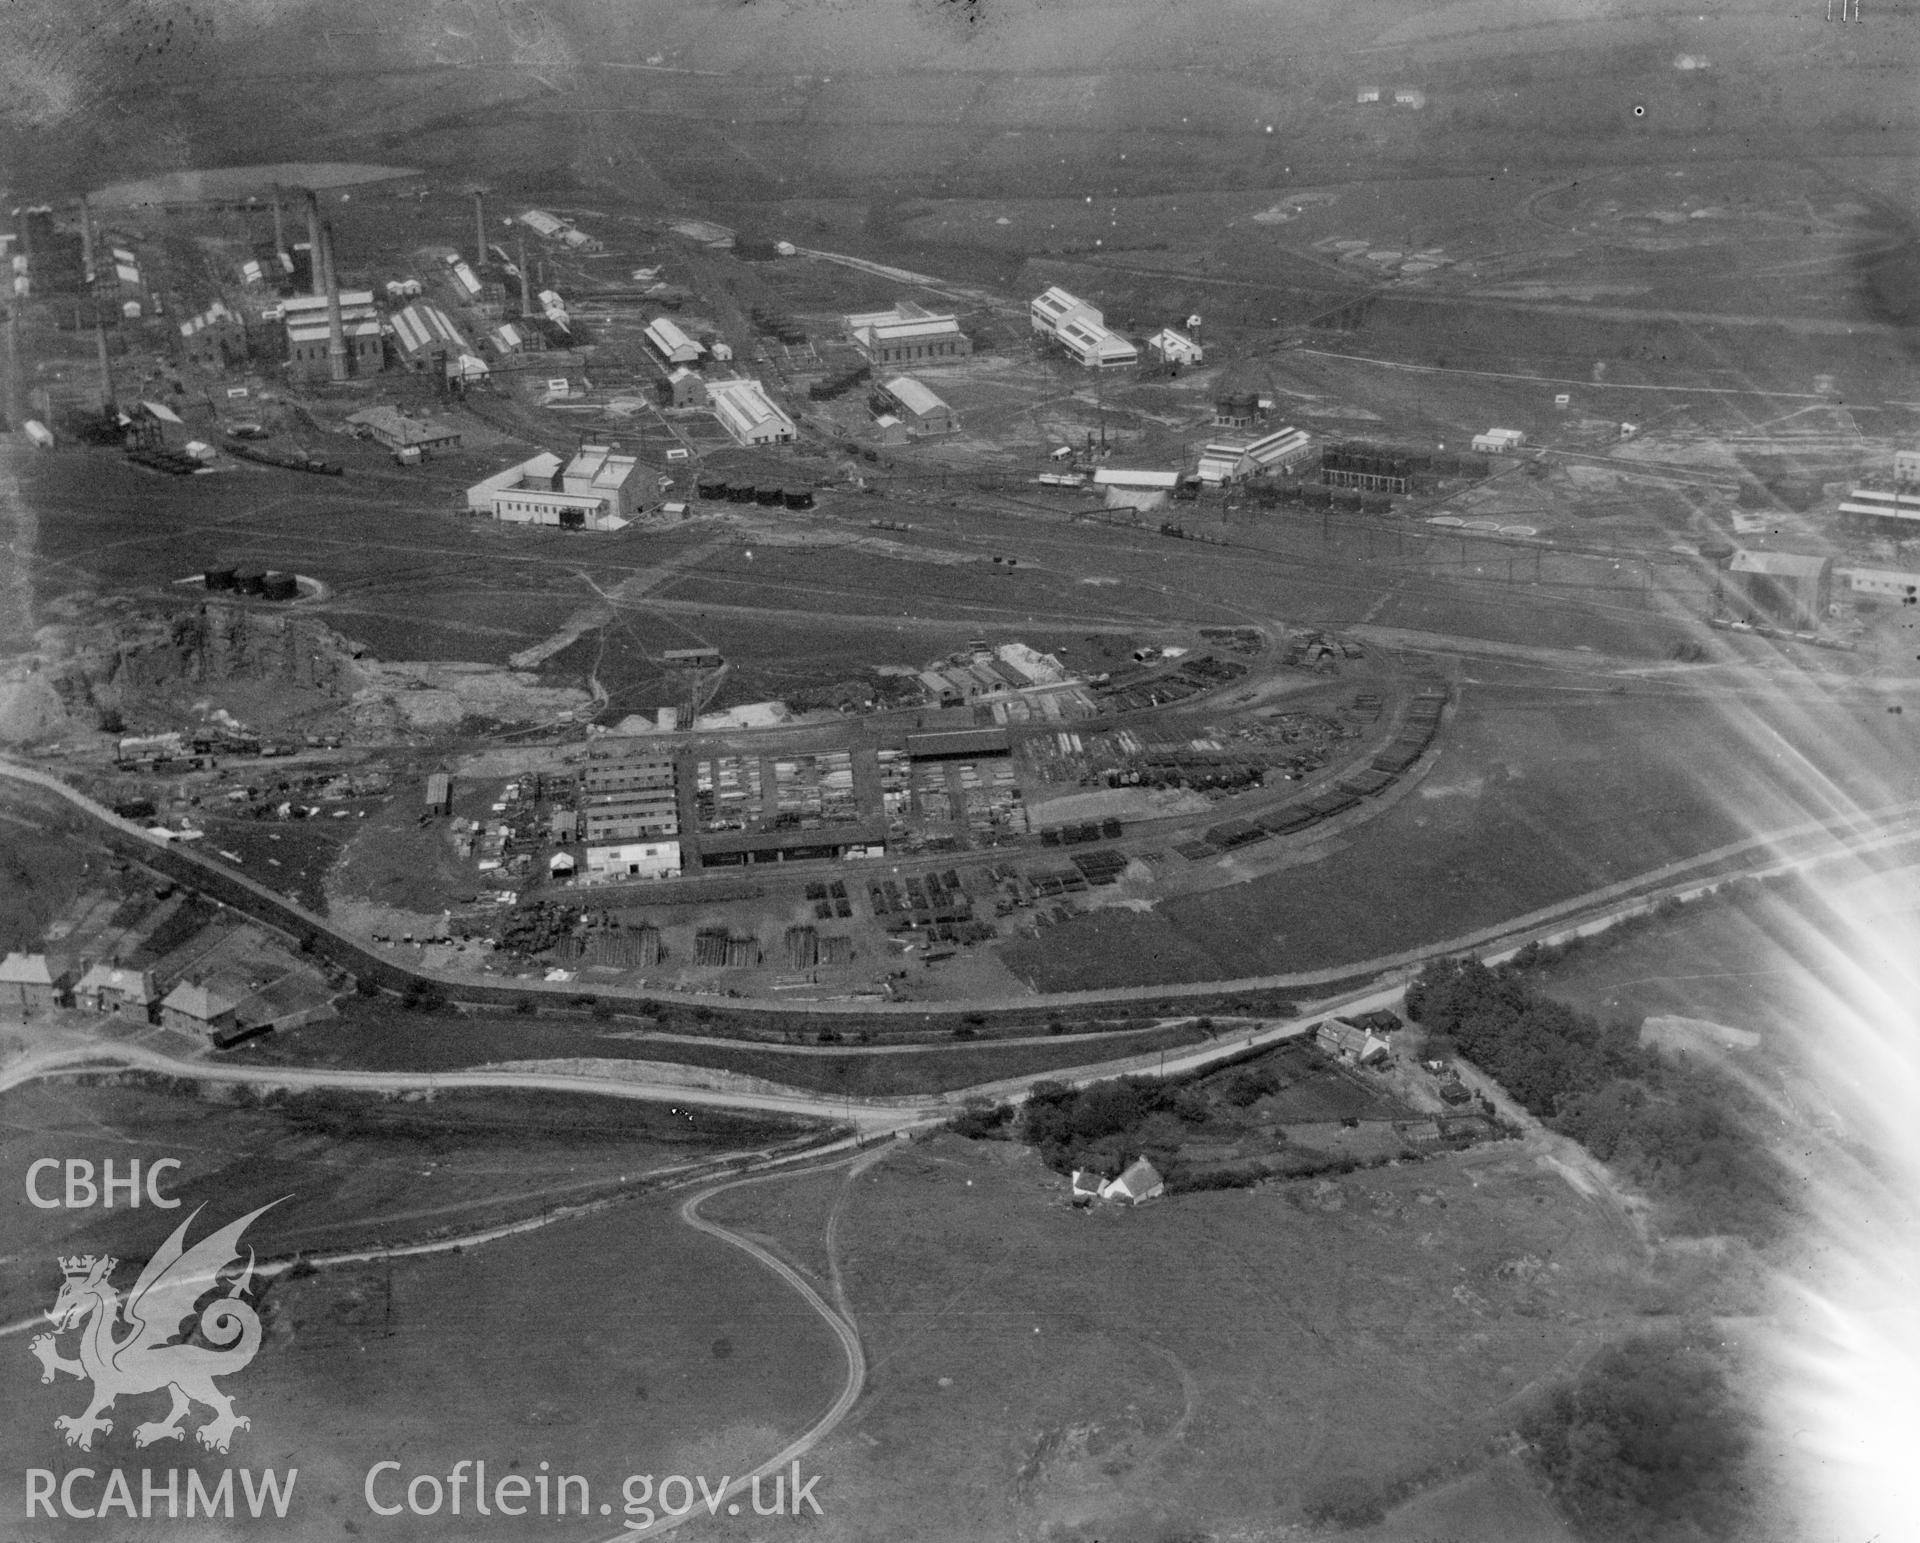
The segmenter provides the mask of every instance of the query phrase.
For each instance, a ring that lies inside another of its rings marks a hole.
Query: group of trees
[[[1752,1438],[1754,1420],[1731,1389],[1725,1350],[1705,1334],[1678,1332],[1638,1336],[1601,1351],[1575,1380],[1558,1388],[1523,1421],[1523,1431],[1560,1504],[1584,1534],[1612,1543],[1660,1543],[1672,1539],[1695,1543],[1739,1537],[1753,1507]]]
[[[1616,1167],[1662,1202],[1675,1229],[1695,1234],[1736,1233],[1759,1241],[1773,1234],[1786,1218],[1791,1192],[1786,1172],[1758,1135],[1760,1112],[1740,1086],[1700,1069],[1665,1062],[1639,1044],[1635,1025],[1596,1018],[1542,994],[1517,966],[1491,968],[1472,958],[1435,961],[1408,987],[1406,1011],[1446,1048],[1448,1043],[1500,1083],[1529,1112]]]

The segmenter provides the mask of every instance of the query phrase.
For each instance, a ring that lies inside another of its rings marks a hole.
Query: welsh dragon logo
[[[29,1348],[42,1365],[42,1383],[52,1383],[59,1372],[93,1383],[93,1396],[85,1413],[58,1417],[54,1423],[68,1444],[90,1451],[96,1434],[111,1432],[114,1422],[105,1415],[119,1397],[168,1390],[173,1403],[165,1419],[137,1424],[133,1433],[136,1446],[185,1437],[182,1421],[196,1402],[215,1414],[194,1433],[202,1446],[225,1453],[236,1431],[251,1426],[212,1380],[239,1372],[254,1359],[262,1339],[259,1318],[245,1297],[255,1269],[253,1253],[223,1293],[198,1312],[198,1334],[212,1346],[177,1342],[182,1325],[209,1290],[217,1290],[239,1256],[238,1241],[245,1228],[269,1207],[261,1207],[186,1248],[184,1239],[199,1210],[183,1221],[145,1266],[125,1301],[110,1281],[117,1259],[90,1255],[59,1259],[65,1281],[48,1316],[55,1330],[35,1337]],[[78,1360],[59,1355],[55,1339],[69,1330],[79,1330]],[[129,1332],[117,1334],[123,1316]]]

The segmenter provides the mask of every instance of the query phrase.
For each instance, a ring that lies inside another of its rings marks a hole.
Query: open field
[[[855,1179],[737,1193],[713,1203],[714,1218],[773,1235],[798,1266],[820,1273],[819,1217],[838,1210],[839,1271],[874,1365],[868,1399],[818,1455],[833,1495],[824,1535],[853,1539],[910,1529],[926,1539],[1060,1535],[1129,1541],[1300,1521],[1306,1506],[1348,1494],[1384,1499],[1480,1470],[1536,1381],[1579,1364],[1589,1350],[1696,1289],[1730,1307],[1742,1288],[1708,1285],[1679,1260],[1646,1262],[1603,1213],[1511,1145],[1353,1177],[1173,1199],[1131,1211],[1070,1211],[1062,1181],[1021,1148],[945,1137],[891,1157]]]
[[[1917,796],[1910,730],[1872,701],[1819,710],[1820,736],[1799,738],[1806,757],[1774,761],[1753,750],[1794,714],[1792,702],[1736,702],[1724,714],[1687,695],[1524,684],[1511,675],[1464,688],[1433,770],[1414,792],[1309,863],[1262,874],[1247,869],[1259,856],[1213,859],[1240,883],[1163,900],[1149,910],[1097,912],[1001,950],[1010,967],[1041,989],[1073,989],[1129,979],[1195,979],[1256,968],[1274,972],[1376,957],[1483,926],[1769,828],[1798,824],[1843,790],[1868,806]]]
[[[124,1174],[128,1160],[175,1156],[183,1166],[163,1181],[163,1192],[184,1202],[179,1212],[126,1208],[37,1212],[15,1237],[19,1247],[0,1268],[0,1321],[11,1322],[43,1305],[54,1250],[141,1257],[195,1205],[229,1216],[287,1197],[251,1237],[266,1258],[468,1233],[566,1204],[618,1194],[650,1170],[788,1139],[798,1131],[785,1122],[593,1100],[459,1093],[428,1102],[328,1095],[304,1096],[263,1104],[251,1098],[162,1089],[144,1078],[91,1084],[66,1081],[33,1084],[6,1093],[0,1148],[18,1173],[40,1157],[112,1159]]]

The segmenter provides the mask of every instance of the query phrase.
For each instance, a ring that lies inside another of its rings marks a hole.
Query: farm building
[[[1493,428],[1482,434],[1474,435],[1471,448],[1477,453],[1490,454],[1505,454],[1524,447],[1527,439],[1524,431],[1502,428]]]
[[[642,843],[629,843],[589,846],[586,850],[587,870],[581,882],[585,884],[609,883],[635,879],[661,879],[678,874],[681,868],[681,848],[677,839]]]
[[[375,441],[395,451],[416,449],[425,454],[459,447],[463,436],[459,429],[437,420],[409,417],[393,406],[375,406],[349,415],[346,422],[357,430],[362,429]]]
[[[1165,1194],[1164,1178],[1146,1157],[1142,1156],[1126,1167],[1118,1177],[1100,1187],[1099,1196],[1102,1200],[1128,1203],[1135,1205]]]
[[[767,395],[763,386],[753,378],[709,382],[707,389],[716,417],[736,442],[744,447],[791,442],[797,436],[793,422]]]
[[[852,339],[871,365],[921,364],[970,356],[974,348],[953,315],[931,312],[908,301],[902,301],[889,311],[848,315],[845,322]]]
[[[325,295],[293,296],[282,302],[282,318],[288,350],[288,364],[295,374],[306,379],[327,378],[331,373],[329,300]],[[371,290],[350,290],[340,292],[341,321],[350,374],[365,375],[384,369],[384,343],[380,321]]]
[[[1320,1024],[1315,1031],[1315,1043],[1328,1053],[1363,1066],[1387,1055],[1390,1048],[1386,1042],[1359,1025],[1336,1018]]]
[[[1030,302],[1030,319],[1035,332],[1051,336],[1084,366],[1096,368],[1123,367],[1137,363],[1139,353],[1132,343],[1106,327],[1101,311],[1055,285]]]
[[[160,998],[150,971],[115,967],[101,964],[92,966],[76,985],[74,992],[75,1005],[94,1012],[151,1021],[155,1015]]]
[[[212,1039],[218,1039],[231,1033],[237,1025],[237,1004],[217,990],[192,981],[181,981],[160,1003],[160,1021],[163,1027]]]
[[[1204,358],[1204,351],[1200,344],[1183,333],[1171,328],[1164,328],[1147,339],[1147,349],[1165,363],[1176,365],[1200,365]]]
[[[921,382],[907,376],[896,376],[879,385],[877,392],[891,411],[898,414],[910,434],[924,436],[946,435],[958,429],[958,421],[949,405]]]
[[[568,463],[548,451],[467,489],[467,508],[506,522],[551,525],[600,531],[617,531],[632,522],[641,492],[637,459],[607,446],[583,446]]]
[[[66,1003],[73,983],[73,971],[66,964],[43,953],[8,953],[0,965],[0,1015],[18,1020],[41,1016]]]
[[[1727,570],[1728,588],[1735,604],[1752,613],[1755,619],[1804,630],[1816,629],[1827,616],[1831,598],[1833,564],[1831,559],[1793,554],[1736,550]]]
[[[1175,471],[1152,471],[1115,468],[1100,468],[1094,472],[1094,485],[1105,493],[1107,507],[1148,511],[1164,507],[1178,483],[1180,474]]]
[[[660,317],[649,323],[645,330],[646,340],[663,361],[670,365],[683,365],[696,363],[705,351],[700,344],[669,318]]]
[[[708,395],[705,380],[692,369],[683,365],[673,370],[669,376],[667,386],[669,405],[676,407],[695,407],[707,405]]]

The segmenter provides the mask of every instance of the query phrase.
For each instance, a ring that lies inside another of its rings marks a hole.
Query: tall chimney
[[[103,414],[111,414],[115,409],[117,395],[103,320],[100,316],[96,300],[95,327],[98,357],[102,380]]]
[[[310,188],[306,193],[309,253],[310,259],[310,293],[316,297],[325,293],[325,267],[322,251],[321,228],[316,194]]]
[[[484,194],[477,188],[474,192],[474,203],[476,239],[476,266],[484,266],[487,261],[487,245],[484,212]]]
[[[531,279],[523,231],[518,238],[518,263],[523,317],[532,315],[532,300]]]
[[[336,383],[348,380],[348,354],[345,340],[338,278],[334,258],[332,229],[330,222],[322,227],[322,236],[329,335],[329,357],[330,379]]]
[[[282,192],[280,185],[276,182],[272,188],[272,197],[274,229],[274,244],[276,256],[286,253]]]
[[[83,194],[80,199],[80,207],[83,243],[83,271],[86,283],[92,284],[95,277],[94,242],[88,198]]]

